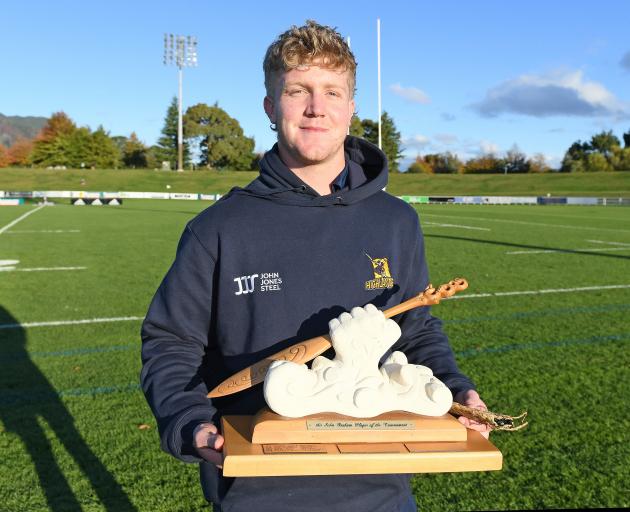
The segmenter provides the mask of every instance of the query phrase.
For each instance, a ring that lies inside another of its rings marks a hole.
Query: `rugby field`
[[[630,451],[627,404],[630,328],[630,207],[424,205],[419,207],[433,283],[438,284],[460,275],[470,282],[468,291],[435,307],[434,314],[442,318],[462,369],[472,377],[490,408],[508,414],[528,410],[531,425],[521,432],[493,434],[491,438],[504,454],[504,470],[486,473],[418,475],[412,480],[419,506],[426,511],[460,510],[629,507]],[[139,327],[152,296],[172,260],[180,233],[188,220],[208,204],[196,201],[134,201],[115,206],[27,205],[0,209],[0,509],[10,511],[184,511],[207,510],[199,488],[196,467],[178,462],[160,451],[155,423],[139,389]]]

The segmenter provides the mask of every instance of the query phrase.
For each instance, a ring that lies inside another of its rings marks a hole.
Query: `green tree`
[[[620,171],[630,171],[630,146],[622,148],[620,152],[619,161],[615,169],[615,170]]]
[[[57,137],[43,145],[36,144],[34,152],[33,161],[36,165],[45,166],[90,167],[88,161],[91,148],[91,131],[86,127],[76,128],[76,129],[70,133],[59,134]]]
[[[31,154],[31,160],[34,165],[43,166],[69,165],[67,156],[68,144],[70,138],[77,128],[74,122],[63,112],[55,112],[49,119],[36,138],[34,142],[33,150]]]
[[[0,168],[5,167],[9,165],[9,160],[7,148],[1,144],[0,145]]]
[[[593,150],[588,142],[581,142],[579,139],[570,146],[565,154],[560,168],[561,172],[581,172],[584,168],[587,155]]]
[[[630,142],[630,132],[622,134],[625,148],[621,148],[621,142],[610,130],[601,132],[592,136],[590,143],[578,141],[572,144],[565,154],[562,164],[561,170],[567,172],[606,172],[614,170],[625,170],[628,166],[628,162],[625,150],[628,149]]]
[[[563,160],[560,171],[563,172],[584,172],[586,169],[585,159],[573,159],[565,157]]]
[[[102,169],[105,168],[118,168],[120,164],[120,154],[116,144],[101,125],[90,135],[88,146],[89,150],[87,157],[87,162],[90,167]]]
[[[146,155],[147,167],[153,169],[157,169],[161,168],[161,160],[158,159],[159,148],[156,144],[151,146],[146,149]]]
[[[53,113],[36,138],[40,140],[49,141],[54,139],[61,135],[70,135],[76,128],[75,123],[62,111]]]
[[[576,160],[585,158],[588,153],[592,151],[591,145],[587,142],[582,142],[579,140],[572,144],[569,148],[567,152],[572,159]]]
[[[362,137],[372,143],[378,146],[378,126],[377,122],[367,118],[361,120],[361,124],[363,131]]]
[[[257,171],[261,170],[260,169],[260,163],[264,157],[264,152],[258,152],[254,154],[254,158],[251,163],[250,168],[250,170]]]
[[[541,153],[537,153],[532,157],[528,160],[529,172],[536,173],[550,172],[552,169],[547,163],[545,156]]]
[[[126,167],[137,168],[143,168],[147,167],[147,148],[138,138],[135,132],[132,132],[130,136],[125,143],[122,152],[122,159],[123,163]]]
[[[607,157],[611,154],[612,150],[616,147],[620,147],[620,142],[618,138],[610,131],[603,131],[600,133],[592,136],[590,145],[592,150],[600,153]]]
[[[169,163],[171,169],[177,169],[178,163],[178,119],[179,115],[178,102],[177,98],[173,97],[166,114],[160,138],[158,140],[155,155],[161,167],[161,162],[165,161]],[[189,145],[187,141],[186,127],[184,125],[183,160],[183,165],[186,166],[190,163],[190,154]]]
[[[622,148],[620,147],[616,147],[612,149],[612,153],[608,159],[614,171],[630,171],[630,148],[626,147]],[[11,152],[13,145],[9,151]]]
[[[70,166],[68,157],[71,139],[76,131],[71,134],[66,134],[60,135],[54,139],[48,141],[36,140],[34,146],[31,156],[31,160],[34,165],[43,167],[52,166]]]
[[[355,114],[352,118],[349,132],[351,136],[363,138],[364,136],[364,130],[363,126],[359,117]]]
[[[254,139],[245,136],[239,122],[230,116],[216,104],[212,106],[201,103],[187,109],[185,117],[186,132],[189,138],[195,140],[199,147],[200,153],[200,164],[211,168],[241,170],[250,170],[252,162],[255,158],[254,151]]]
[[[390,172],[399,172],[399,160],[402,156],[402,152],[401,137],[400,133],[396,128],[393,118],[388,113],[384,111],[381,117],[381,135],[382,149],[387,157]],[[363,138],[378,146],[378,123],[369,119],[365,119],[361,121],[364,132]]]
[[[529,163],[525,154],[521,152],[517,145],[515,143],[511,149],[507,151],[506,156],[504,160],[504,165],[507,166],[507,173],[525,173],[530,171]]]
[[[436,174],[449,174],[462,172],[463,164],[456,155],[450,152],[446,152],[444,153],[428,154],[424,156],[424,160],[430,167],[432,172]]]
[[[89,168],[96,167],[92,159],[93,143],[92,134],[89,128],[85,127],[80,127],[70,134],[60,136],[56,139],[58,144],[58,151],[56,156],[56,160],[47,165],[64,165],[69,167],[80,168],[86,167]]]
[[[612,171],[613,168],[608,160],[605,155],[599,152],[591,152],[586,158],[585,167],[585,171],[590,172],[603,172]]]
[[[119,152],[115,143],[103,127],[99,126],[93,133],[88,127],[76,128],[72,131],[59,133],[51,140],[40,139],[36,140],[31,159],[34,164],[41,166],[62,166],[78,168],[116,168],[119,164]]]
[[[15,166],[25,166],[30,164],[30,158],[33,148],[33,140],[19,137],[14,142],[8,150],[9,164]]]
[[[504,172],[504,164],[503,160],[498,158],[493,154],[486,154],[476,158],[474,158],[467,161],[464,166],[463,173],[470,174],[477,174],[500,173]]]
[[[111,138],[118,150],[119,155],[119,159],[122,163],[125,144],[127,143],[128,138],[124,136],[119,135],[115,136],[112,136]]]
[[[407,170],[408,173],[414,173],[433,174],[433,168],[425,161],[423,157],[419,156],[411,163]]]

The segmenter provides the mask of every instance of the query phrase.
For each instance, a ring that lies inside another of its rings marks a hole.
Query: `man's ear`
[[[275,124],[276,122],[275,112],[275,108],[273,100],[268,96],[267,95],[264,99],[263,103],[264,109],[271,123]]]
[[[348,126],[350,126],[352,119],[355,114],[356,110],[356,106],[354,98],[351,100],[350,101],[350,116],[348,122]]]

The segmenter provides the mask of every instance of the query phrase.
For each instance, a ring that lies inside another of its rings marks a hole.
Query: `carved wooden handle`
[[[280,351],[238,372],[224,381],[207,394],[209,398],[223,397],[249,388],[264,381],[269,366],[276,360],[284,360],[302,364],[308,362],[324,352],[332,346],[329,335],[320,336],[298,343]],[[423,292],[408,300],[383,312],[386,318],[391,318],[414,308],[418,307],[438,304],[441,300],[467,288],[468,284],[464,278],[456,278],[441,286],[436,289],[429,285]]]
[[[267,372],[270,365],[276,360],[282,360],[291,361],[299,364],[307,362],[313,359],[324,352],[332,346],[329,335],[326,335],[313,338],[291,346],[264,359],[238,372],[224,381],[210,392],[207,396],[211,398],[215,398],[229,395],[249,388],[264,381]]]

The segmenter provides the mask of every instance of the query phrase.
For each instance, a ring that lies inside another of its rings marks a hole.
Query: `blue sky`
[[[350,39],[357,61],[357,103],[359,117],[377,119],[376,19],[381,18],[382,102],[401,130],[407,159],[429,152],[452,151],[467,159],[487,150],[501,154],[515,144],[528,155],[542,153],[556,166],[570,143],[610,129],[619,137],[630,129],[630,39],[628,35],[630,0],[574,1],[399,1],[227,2],[191,0],[174,1],[43,1],[7,2],[2,8],[0,38],[4,64],[0,77],[0,114],[47,116],[62,109],[78,124],[96,128],[100,123],[113,135],[128,135],[134,130],[146,144],[156,143],[169,102],[177,92],[177,69],[162,65],[164,32],[198,36],[199,67],[184,71],[184,108],[199,102],[217,103],[240,122],[246,134],[255,138],[257,150],[268,150],[275,138],[261,105],[264,95],[262,63],[265,49],[280,32],[309,18],[335,27]]]

